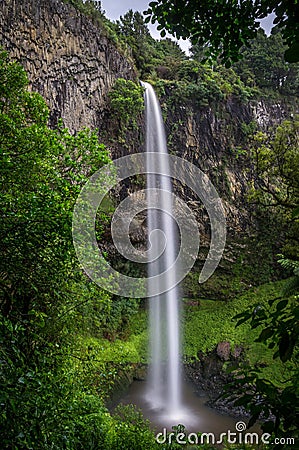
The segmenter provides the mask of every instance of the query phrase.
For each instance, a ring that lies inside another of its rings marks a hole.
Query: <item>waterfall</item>
[[[167,147],[164,126],[160,106],[152,86],[147,83],[142,83],[145,89],[146,121],[146,149],[147,195],[159,195],[159,209],[149,208],[147,218],[149,242],[148,285],[148,291],[151,291],[150,283],[158,283],[152,278],[158,274],[164,272],[175,262],[179,245],[179,237],[174,219],[172,217],[173,208],[171,195],[172,191],[172,181],[169,166],[161,155],[167,153]],[[180,349],[179,291],[178,286],[172,287],[173,279],[170,275],[166,281],[166,288],[164,293],[149,298],[150,316],[149,322],[150,334],[150,362],[147,398],[152,407],[174,418],[178,418],[182,412],[181,387]],[[156,166],[162,169],[162,174],[155,173]],[[164,247],[161,253],[161,246],[164,238]],[[160,230],[159,234],[153,230]]]

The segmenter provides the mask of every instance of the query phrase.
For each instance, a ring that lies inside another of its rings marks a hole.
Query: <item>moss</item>
[[[116,81],[112,89],[109,94],[112,115],[119,121],[120,128],[123,132],[120,137],[124,138],[124,129],[130,128],[136,131],[138,128],[137,120],[144,109],[143,88],[139,84],[132,81],[121,78],[116,80]]]
[[[206,353],[212,351],[220,341],[229,341],[232,347],[236,345],[242,345],[245,351],[246,356],[251,366],[258,366],[262,372],[263,376],[271,380],[278,386],[283,384],[289,369],[292,363],[287,364],[283,364],[278,360],[273,360],[272,356],[273,352],[260,343],[254,342],[261,330],[259,328],[255,329],[251,329],[249,323],[244,323],[236,328],[236,322],[233,318],[236,314],[240,313],[250,306],[253,310],[257,304],[266,306],[268,301],[278,297],[285,282],[277,282],[264,285],[257,288],[253,288],[230,302],[225,304],[220,301],[206,300],[200,300],[200,306],[187,309],[184,315],[184,341],[183,345],[185,361],[198,357],[198,351]]]

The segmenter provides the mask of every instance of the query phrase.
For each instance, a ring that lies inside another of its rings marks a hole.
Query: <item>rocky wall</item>
[[[51,124],[55,125],[61,116],[66,126],[73,131],[86,127],[94,128],[101,127],[107,104],[107,94],[118,77],[132,79],[136,77],[133,64],[120,53],[115,45],[107,35],[105,28],[97,27],[87,18],[70,5],[64,3],[60,0],[1,0],[0,7],[0,43],[2,47],[10,52],[11,57],[23,65],[29,76],[31,89],[40,93],[46,100],[51,112]]]

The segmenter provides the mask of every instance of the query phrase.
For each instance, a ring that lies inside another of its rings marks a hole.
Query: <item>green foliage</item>
[[[104,27],[104,12],[102,9],[102,5],[100,0],[61,0],[65,3],[71,4],[73,6],[78,10],[84,15],[92,19],[96,24],[101,26]]]
[[[66,348],[58,348],[57,344],[50,346],[45,343],[42,348],[35,349],[30,362],[20,350],[19,345],[22,340],[28,340],[26,328],[13,324],[8,318],[0,322],[1,330],[0,352],[1,362],[0,380],[1,386],[0,442],[3,450],[31,449],[38,450],[59,450],[63,448],[71,450],[88,449],[111,449],[120,448],[124,440],[130,449],[156,448],[153,434],[139,413],[127,407],[125,415],[121,415],[121,409],[115,417],[111,417],[99,396],[104,384],[113,383],[113,373],[106,372],[107,380],[104,375],[109,366],[97,363],[97,371],[93,370],[96,363],[92,358],[77,366],[73,363],[79,359],[65,353]]]
[[[10,319],[1,319],[1,369],[0,373],[1,393],[1,403],[2,407],[0,416],[1,430],[1,449],[17,449],[21,448],[28,449],[60,449],[62,444],[65,448],[76,448],[68,446],[75,432],[76,415],[82,414],[78,402],[83,406],[76,391],[77,383],[70,370],[61,370],[61,363],[63,359],[63,350],[56,344],[41,343],[40,338],[35,337],[35,348],[29,360],[27,355],[21,349],[21,343],[27,342],[30,337],[27,326],[20,324],[14,324]],[[97,411],[100,416],[104,410],[103,406],[98,399],[97,404]],[[82,400],[85,395],[81,395]]]
[[[242,60],[235,64],[234,68],[240,76],[244,83],[250,86],[257,86],[263,90],[267,89],[278,92],[285,95],[294,95],[298,94],[299,68],[298,64],[291,64],[286,62],[283,57],[286,47],[283,43],[283,39],[281,33],[277,31],[268,37],[262,29],[257,34],[256,38],[250,42],[250,46],[241,50],[242,56]]]
[[[184,0],[159,0],[150,2],[149,8],[145,13],[147,17],[147,22],[159,23],[158,28],[161,32],[162,38],[168,31],[178,38],[190,38],[193,44],[197,44],[204,49],[206,54],[215,58],[219,56],[227,65],[240,58],[240,48],[256,35],[261,24],[256,19],[261,19],[273,12],[276,16],[274,22],[282,32],[285,41],[289,48],[285,54],[286,60],[290,62],[298,61],[298,10],[299,6],[297,2],[284,0],[278,3],[264,0],[236,2],[224,2],[220,0],[209,0],[201,3],[196,0],[189,0],[187,9]]]
[[[297,237],[299,228],[299,221],[296,213],[296,209],[299,203],[299,178],[298,180],[299,169],[298,136],[299,124],[297,116],[283,122],[268,133],[259,132],[255,134],[250,147],[250,152],[255,171],[254,176],[254,182],[251,190],[249,194],[249,200],[258,204],[261,209],[267,209],[271,212],[272,216],[279,220],[281,229],[284,231],[284,239],[283,252],[286,256],[296,260],[298,257]]]
[[[186,60],[180,62],[177,66],[174,76],[171,80],[161,80],[150,79],[150,82],[154,85],[158,92],[162,90],[162,97],[166,92],[166,98],[169,109],[175,104],[190,104],[196,107],[204,107],[212,104],[216,105],[220,101],[224,101],[229,98],[234,97],[240,99],[241,102],[246,103],[255,94],[254,90],[244,85],[237,74],[231,69],[227,69],[221,66],[212,69],[207,65],[203,65],[199,62],[192,60]]]
[[[187,57],[186,56],[177,43],[168,38],[166,38],[159,41],[155,41],[154,47],[155,53],[152,62],[151,72],[149,74],[150,77],[155,79],[156,77],[164,79],[172,80],[177,79],[178,71],[182,62],[187,61]]]
[[[143,92],[143,88],[138,84],[132,81],[121,78],[116,80],[115,84],[109,94],[111,104],[112,112],[119,122],[121,128],[129,127],[130,125],[133,129],[137,129],[137,118],[142,112],[144,108]]]
[[[148,27],[145,22],[143,15],[139,12],[130,10],[116,22],[116,31],[121,42],[129,48],[133,57],[141,79],[147,78],[149,75],[154,76],[171,79],[175,74],[177,66],[181,60],[186,59],[184,52],[180,48],[178,44],[167,38],[157,42],[150,34]]]
[[[256,121],[253,120],[248,123],[243,122],[242,124],[241,122],[241,126],[242,132],[243,132],[245,136],[250,137],[257,131],[257,125]]]
[[[299,170],[298,138],[299,122],[297,117],[286,120],[276,127],[271,133],[267,134],[259,132],[254,136],[254,141],[252,147],[252,154],[255,164],[257,179],[256,188],[264,198],[265,203],[270,203],[283,206],[287,208],[293,208],[298,204],[299,200],[298,188],[299,184],[298,176]]]
[[[249,199],[257,204],[259,214],[268,216],[277,225],[271,229],[271,240],[274,232],[286,257],[279,254],[281,264],[284,270],[283,276],[290,276],[290,271],[294,271],[293,276],[284,283],[283,289],[274,297],[269,296],[266,303],[259,300],[238,313],[235,317],[241,327],[249,324],[252,331],[256,330],[255,342],[264,348],[263,353],[267,353],[274,360],[279,360],[281,365],[280,374],[281,382],[277,384],[274,377],[267,377],[263,365],[263,357],[255,359],[254,365],[246,363],[242,369],[237,369],[234,388],[237,400],[234,404],[245,406],[252,415],[250,423],[254,423],[262,415],[265,421],[262,426],[263,430],[281,436],[288,432],[296,437],[297,426],[294,413],[298,408],[298,391],[297,387],[298,369],[295,364],[298,356],[298,273],[298,216],[297,212],[298,198],[298,122],[297,117],[292,117],[274,128],[267,133],[257,132],[251,138],[250,154],[254,165],[254,180]]]
[[[120,38],[129,48],[135,61],[136,65],[142,79],[145,73],[151,70],[151,63],[150,63],[154,56],[154,40],[151,36],[147,26],[144,21],[143,15],[139,11],[134,12],[131,9],[116,22],[116,31]]]
[[[288,385],[278,389],[272,381],[262,377],[259,370],[248,367],[244,367],[242,371],[238,371],[235,375],[235,381],[232,386],[235,391],[235,398],[239,398],[235,402],[236,406],[244,406],[252,415],[248,425],[249,427],[256,422],[259,417],[263,416],[263,422],[261,426],[264,432],[270,433],[274,437],[282,437],[286,436],[298,439],[298,425],[296,417],[298,413],[298,390],[296,384],[298,377],[298,371],[293,373],[289,380]],[[278,449],[283,447],[274,447]]]
[[[124,449],[129,450],[133,449],[140,450],[147,449],[151,450],[157,449],[161,448],[155,441],[153,432],[149,428],[149,422],[143,419],[141,411],[137,410],[131,405],[121,405],[116,408],[113,417],[115,426],[113,435],[111,437],[111,449],[120,450]]]
[[[198,297],[226,301],[228,301],[232,299],[243,292],[250,284],[251,277],[249,277],[251,268],[251,266],[240,257],[234,264],[229,273],[218,271],[206,282],[201,286],[199,285],[198,280],[199,267],[189,273],[183,281],[183,291],[188,298],[197,299]]]
[[[256,342],[268,342],[268,348],[276,350],[273,356],[274,359],[279,356],[282,362],[290,360],[293,354],[295,346],[298,340],[298,329],[296,329],[298,322],[298,308],[295,299],[289,299],[280,298],[269,300],[268,308],[263,307],[259,304],[254,306],[254,308],[241,313],[234,317],[238,319],[237,326],[247,321],[250,321],[251,328],[254,329],[262,326],[263,328],[256,340]]]
[[[199,350],[206,352],[213,350],[218,342],[228,340],[232,346],[242,344],[246,347],[251,345],[254,340],[258,336],[256,331],[251,332],[249,324],[245,324],[235,329],[234,316],[253,304],[258,298],[262,305],[267,304],[269,298],[276,298],[279,294],[281,283],[274,283],[249,290],[245,293],[225,304],[221,301],[200,299],[200,306],[186,310],[184,322],[186,323],[185,332],[185,343],[184,352],[187,358],[196,356]]]
[[[182,283],[183,292],[185,296],[191,299],[212,299],[228,302],[252,288],[280,279],[282,275],[280,266],[278,268],[276,255],[279,248],[276,244],[280,236],[281,232],[280,222],[267,211],[261,211],[259,210],[254,217],[256,225],[256,230],[252,225],[250,238],[245,236],[239,237],[234,237],[233,248],[233,261],[223,261],[221,267],[216,270],[212,277],[203,284],[199,286],[198,279],[198,275],[202,267],[202,263],[196,263],[193,268],[187,275]],[[227,241],[227,249],[230,249],[231,242]],[[271,234],[267,233],[270,227]],[[259,258],[255,258],[258,253]],[[204,257],[200,258],[203,262]]]
[[[113,358],[122,359],[125,345],[106,350],[106,360],[98,346],[94,351],[92,345],[93,336],[101,339],[105,332],[125,334],[138,305],[135,300],[121,299],[117,302],[87,279],[79,267],[72,243],[72,211],[78,194],[90,175],[110,160],[105,146],[99,143],[97,133],[86,129],[72,135],[60,124],[56,130],[48,129],[48,108],[40,96],[27,90],[27,76],[20,66],[10,61],[6,53],[0,52],[0,162],[1,204],[2,216],[1,224],[0,340],[0,445],[2,449],[67,450],[92,449],[114,449],[116,427],[122,427],[124,441],[131,432],[128,426],[112,419],[103,405],[103,399],[112,387],[116,373],[111,364]],[[99,239],[109,219],[112,205],[108,201],[108,206],[98,212],[97,233]],[[89,348],[79,351],[78,337],[80,333],[90,337]],[[135,349],[135,341],[128,344],[128,359],[139,357]],[[146,439],[151,439],[149,430]]]
[[[252,415],[250,423],[254,423],[262,414],[266,420],[262,427],[264,431],[281,435],[287,432],[291,433],[298,438],[298,424],[296,420],[296,414],[299,410],[298,393],[298,367],[295,363],[298,357],[298,336],[299,312],[298,301],[299,295],[298,270],[298,263],[282,258],[283,267],[294,270],[296,283],[292,284],[292,289],[286,284],[279,297],[270,300],[265,304],[256,304],[234,317],[238,319],[237,326],[249,322],[251,329],[259,329],[259,336],[254,340],[268,346],[274,359],[279,358],[283,364],[288,367],[287,375],[282,386],[278,387],[274,384],[272,379],[266,379],[258,367],[243,367],[241,372],[239,368],[235,383],[237,387],[236,393],[239,397],[235,404],[245,405]],[[247,391],[244,395],[244,386]],[[293,365],[287,364],[294,361]]]
[[[279,255],[277,256],[281,258],[278,261],[288,274],[291,272],[294,275],[287,279],[289,280],[284,288],[283,293],[284,296],[288,296],[295,295],[299,290],[299,261],[292,260],[284,257],[284,255]]]
[[[293,435],[296,425],[294,411],[298,404],[297,400],[298,395],[296,380],[298,376],[295,360],[297,356],[298,348],[293,345],[298,339],[298,305],[295,297],[287,301],[280,296],[288,284],[279,282],[254,289],[224,305],[220,302],[201,300],[200,305],[187,310],[185,318],[185,331],[184,350],[186,359],[197,358],[199,351],[212,351],[219,341],[229,341],[232,347],[241,344],[246,350],[244,364],[236,370],[233,384],[228,387],[234,392],[233,396],[236,400],[236,405],[242,405],[251,412],[254,422],[262,413],[266,421],[264,432],[275,432],[277,437],[288,432]],[[235,317],[239,318],[239,326],[235,329]],[[269,349],[265,347],[264,342],[268,342]],[[272,413],[277,418],[274,424]],[[273,352],[276,357],[273,361]]]
[[[139,302],[135,299],[126,298],[122,297],[118,297],[113,299],[110,305],[110,309],[108,314],[106,314],[106,319],[102,321],[102,331],[104,336],[110,340],[114,340],[116,336],[120,336],[125,337],[129,329],[130,322],[132,318],[138,311]]]
[[[46,314],[60,304],[63,292],[69,298],[67,283],[80,277],[71,239],[71,216],[76,198],[87,179],[94,171],[109,161],[108,154],[104,146],[98,143],[97,134],[86,129],[73,136],[63,127],[53,131],[47,127],[48,110],[41,97],[26,90],[27,81],[20,67],[20,77],[16,76],[16,66],[9,62],[6,55],[2,54],[0,64],[6,75],[1,83],[2,90],[0,120],[1,145],[0,152],[1,168],[0,179],[2,196],[0,201],[2,213],[1,230],[2,239],[0,247],[1,255],[0,271],[2,275],[1,287],[2,291],[1,296],[2,310],[5,315],[11,313],[25,317],[32,310],[41,311]]]

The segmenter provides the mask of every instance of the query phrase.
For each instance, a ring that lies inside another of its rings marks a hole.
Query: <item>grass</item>
[[[245,349],[246,357],[252,366],[258,365],[262,371],[264,376],[280,386],[287,377],[289,364],[283,364],[278,360],[272,360],[272,351],[268,349],[263,344],[254,342],[259,333],[259,329],[252,330],[247,322],[236,328],[236,321],[233,317],[249,307],[253,308],[258,304],[262,305],[267,303],[269,299],[278,297],[284,282],[277,282],[253,288],[242,295],[228,302],[200,299],[200,306],[185,306],[183,316],[182,326],[183,338],[183,354],[185,363],[198,356],[199,352],[207,353],[215,349],[218,343],[222,341],[229,341],[233,350],[236,345],[240,345]],[[131,370],[139,363],[146,363],[148,359],[148,316],[147,311],[142,309],[130,319],[130,329],[127,338],[110,341],[106,339],[89,336],[77,336],[72,353],[68,362],[81,378],[86,376],[88,384],[99,386],[99,379],[102,385],[96,389],[101,397],[105,398],[113,388],[120,367],[124,370]]]
[[[257,288],[253,288],[240,296],[227,303],[221,301],[201,300],[199,306],[193,307],[186,310],[184,316],[184,339],[183,343],[185,362],[193,358],[198,358],[198,351],[206,353],[213,350],[220,341],[229,341],[233,350],[236,345],[241,345],[245,350],[247,358],[251,366],[258,365],[264,377],[269,379],[279,386],[283,384],[288,375],[291,363],[282,364],[279,359],[273,360],[273,352],[261,343],[254,342],[260,333],[260,329],[251,329],[249,324],[245,323],[236,328],[236,321],[232,317],[248,308],[253,308],[257,305],[266,305],[269,299],[273,299],[279,296],[284,282],[278,282],[263,285]]]
[[[281,289],[281,282],[261,286],[257,288],[253,288],[242,295],[226,303],[222,301],[204,300],[200,300],[200,306],[187,309],[184,316],[184,326],[185,330],[184,343],[184,353],[186,357],[196,357],[198,349],[205,353],[214,349],[219,341],[229,341],[232,347],[238,344],[246,345],[250,345],[257,336],[258,330],[251,330],[249,324],[245,323],[238,327],[235,326],[237,321],[232,318],[239,313],[251,306],[253,311],[255,305],[266,305],[267,301],[278,296]]]

